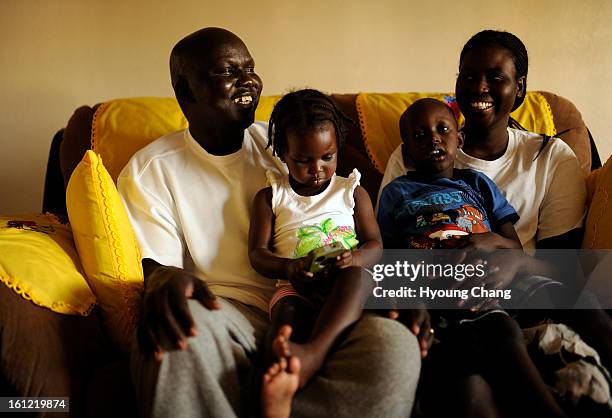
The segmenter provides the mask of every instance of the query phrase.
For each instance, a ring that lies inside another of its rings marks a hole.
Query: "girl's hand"
[[[312,261],[312,256],[308,256],[296,259],[288,260],[285,267],[286,273],[285,275],[287,279],[292,282],[311,282],[314,277],[314,274],[308,270]]]
[[[335,268],[342,269],[353,266],[357,266],[357,256],[352,251],[348,250],[336,257],[336,260],[334,266]]]

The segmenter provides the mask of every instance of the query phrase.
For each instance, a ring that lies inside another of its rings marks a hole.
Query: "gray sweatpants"
[[[248,377],[258,346],[269,325],[267,313],[234,301],[220,299],[223,307],[217,311],[210,311],[191,299],[189,305],[198,329],[198,336],[189,339],[188,350],[167,352],[160,364],[142,357],[135,344],[132,354],[132,373],[140,411],[144,417],[227,417],[246,416],[250,411],[245,411],[245,400],[248,395]],[[412,408],[420,370],[420,356],[416,338],[401,323],[366,313],[328,357],[324,366],[295,397],[292,407],[292,416],[305,417],[409,417]]]

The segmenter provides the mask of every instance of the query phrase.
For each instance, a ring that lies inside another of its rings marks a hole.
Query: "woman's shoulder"
[[[569,145],[565,143],[562,139],[532,132],[509,128],[507,129],[511,138],[514,138],[516,148],[519,155],[527,156],[533,159],[552,160],[556,160],[577,159],[574,153]]]

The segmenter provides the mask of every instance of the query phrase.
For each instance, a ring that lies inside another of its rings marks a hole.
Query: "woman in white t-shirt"
[[[515,226],[523,247],[528,251],[537,248],[579,248],[581,243],[582,227],[585,211],[586,189],[579,163],[570,147],[559,138],[548,138],[541,135],[525,131],[509,114],[523,103],[526,91],[528,60],[526,48],[518,38],[510,33],[486,30],[473,36],[466,44],[461,53],[456,89],[457,102],[465,118],[465,145],[457,154],[455,164],[456,168],[470,168],[483,172],[493,180],[520,216],[520,220]],[[409,157],[403,159],[399,146],[390,157],[380,190],[397,176],[403,175],[410,166]]]
[[[519,215],[520,219],[515,226],[524,249],[530,253],[535,249],[580,248],[585,207],[586,189],[579,163],[570,147],[561,140],[525,131],[509,114],[523,102],[526,93],[528,58],[525,46],[516,36],[506,32],[486,30],[473,36],[461,51],[456,90],[457,103],[465,118],[464,132],[465,142],[463,149],[456,152],[455,167],[474,169],[483,172],[493,180]],[[445,398],[446,402],[432,402],[438,407],[449,408],[456,414],[484,411],[490,416],[496,416],[492,411],[515,410],[518,405],[497,405],[497,396],[492,395],[500,390],[529,391],[524,387],[512,387],[512,369],[503,376],[489,376],[486,370],[469,369],[470,358],[461,357],[443,365],[455,364],[457,374],[447,368],[443,372],[445,379],[434,379],[434,399]],[[536,262],[535,269],[530,257],[519,257],[515,260],[500,260],[498,286],[507,286],[516,274],[542,274]],[[411,166],[410,159],[399,146],[389,160],[381,186],[381,190],[394,178],[405,173]],[[536,394],[524,393],[526,397],[533,396],[533,411],[555,410],[554,405],[536,405]],[[506,344],[502,341],[488,341],[502,351]],[[440,365],[434,354],[430,360],[435,371]],[[481,353],[493,353],[490,360],[495,361],[495,350],[477,349]],[[592,328],[584,334],[596,334]],[[590,322],[582,318],[583,325]],[[601,312],[592,315],[601,317]]]

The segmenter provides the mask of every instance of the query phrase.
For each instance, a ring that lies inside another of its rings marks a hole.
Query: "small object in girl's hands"
[[[335,242],[318,248],[312,251],[312,261],[310,266],[309,271],[316,274],[328,269],[332,266],[337,257],[346,251],[345,247],[339,242]]]

